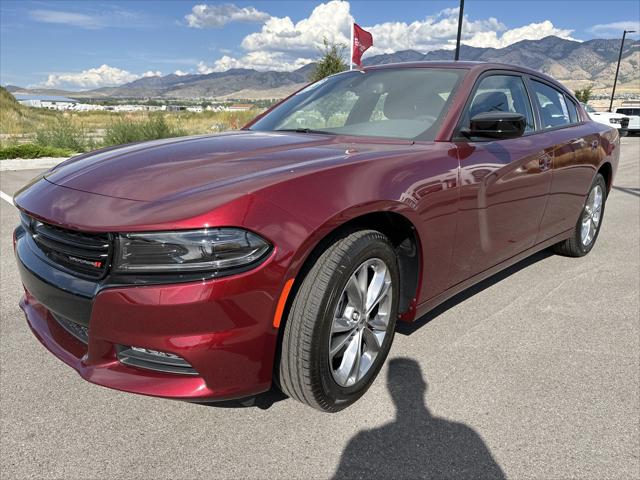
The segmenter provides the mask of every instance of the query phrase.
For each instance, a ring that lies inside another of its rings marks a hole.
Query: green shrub
[[[47,157],[67,157],[73,155],[75,152],[71,150],[67,149],[48,146],[44,146],[35,144],[17,144],[17,145],[0,146],[0,159],[26,158],[24,159]]]
[[[70,119],[63,117],[59,117],[48,129],[36,131],[36,144],[42,146],[46,146],[70,150],[74,152],[83,152],[96,147],[88,141],[84,129],[73,124]]]
[[[313,82],[320,80],[330,75],[342,72],[348,68],[348,66],[344,61],[344,54],[346,47],[344,44],[329,42],[325,37],[323,40],[324,47],[322,50],[322,56],[317,62],[310,77],[310,81]]]
[[[142,120],[134,120],[127,118],[120,119],[112,123],[107,127],[104,139],[104,144],[108,146],[150,140],[167,138],[187,135],[187,132],[180,128],[169,125],[162,114],[156,114]]]

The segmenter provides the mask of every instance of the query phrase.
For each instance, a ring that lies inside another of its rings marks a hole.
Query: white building
[[[16,94],[15,97],[18,102],[26,106],[37,108],[42,108],[54,110],[67,110],[74,109],[79,102],[73,99],[61,96],[39,95],[28,95]]]

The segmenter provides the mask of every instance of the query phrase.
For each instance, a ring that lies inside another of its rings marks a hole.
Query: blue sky
[[[412,48],[424,52],[440,48],[454,48],[458,1],[353,1],[327,0],[323,2],[299,1],[208,2],[188,1],[34,1],[0,0],[0,83],[58,88],[85,89],[124,83],[143,76],[192,73],[206,73],[234,67],[286,70],[298,68],[314,58],[323,39],[347,42],[351,17],[374,34],[374,46],[366,55]],[[491,0],[467,0],[465,7],[464,42],[471,45],[501,47],[526,38],[541,38],[550,34],[578,40],[597,38],[620,38],[623,28],[640,30],[640,2],[632,0]]]

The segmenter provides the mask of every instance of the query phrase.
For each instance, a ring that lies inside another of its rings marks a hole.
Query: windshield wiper
[[[327,131],[310,129],[308,128],[293,128],[291,129],[277,129],[273,131],[278,132],[286,132],[307,133],[312,133],[330,135],[335,135],[335,133]]]

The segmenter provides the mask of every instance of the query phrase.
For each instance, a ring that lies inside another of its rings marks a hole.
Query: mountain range
[[[7,85],[8,90],[14,93],[57,94],[78,98],[154,98],[191,99],[195,98],[228,99],[251,99],[280,98],[296,90],[306,83],[314,67],[313,63],[291,72],[273,71],[258,71],[250,69],[234,69],[206,74],[170,75],[158,77],[146,77],[115,87],[107,87],[79,92],[45,89],[28,89]],[[524,40],[500,49],[461,46],[460,60],[500,62],[525,66],[547,73],[571,88],[581,88],[590,84],[595,92],[609,88],[613,83],[620,45],[620,39],[597,39],[581,42],[549,36],[539,40]],[[640,92],[640,41],[626,40],[620,68],[618,91]],[[453,56],[453,50],[439,50],[423,53],[413,50],[406,50],[393,53],[372,56],[364,60],[364,65],[375,65],[401,62],[451,60]]]

